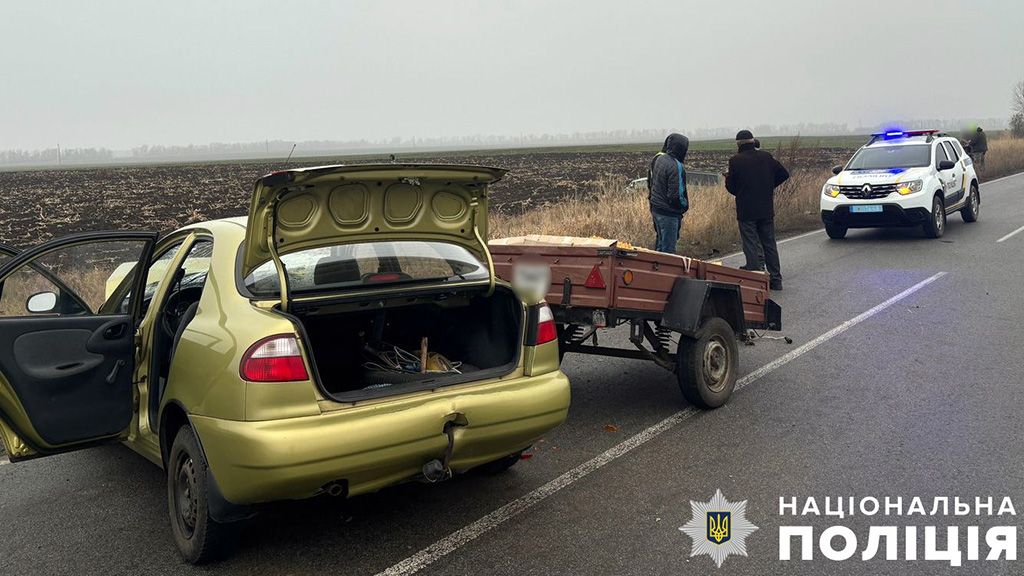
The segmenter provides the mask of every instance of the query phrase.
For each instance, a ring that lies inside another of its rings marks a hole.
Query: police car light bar
[[[888,140],[898,138],[920,136],[928,136],[928,140],[930,143],[932,137],[940,133],[940,130],[932,129],[928,129],[926,130],[912,130],[908,131],[896,130],[892,130],[881,132],[871,134],[871,138],[868,144],[871,144],[880,139]]]
[[[880,137],[885,137],[890,138],[908,136],[906,137],[915,136],[930,135],[939,133],[941,130],[933,129],[926,130],[915,130],[905,131],[897,130],[875,133],[871,136]]]

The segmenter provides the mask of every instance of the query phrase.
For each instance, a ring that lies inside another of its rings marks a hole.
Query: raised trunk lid
[[[493,282],[493,268],[487,246],[487,187],[505,174],[503,169],[462,165],[367,164],[331,166],[274,172],[258,180],[251,199],[242,264],[243,278],[266,262],[292,252],[341,244],[395,240],[429,240],[449,242],[466,248],[489,267]],[[282,290],[282,303],[287,305],[287,290]],[[282,272],[282,288],[288,285]]]

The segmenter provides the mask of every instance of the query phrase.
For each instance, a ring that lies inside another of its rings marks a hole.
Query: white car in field
[[[979,183],[972,161],[957,139],[946,136],[934,130],[920,131],[892,131],[873,135],[870,141],[858,150],[846,165],[833,168],[834,176],[827,181],[822,190],[820,205],[822,218],[829,238],[843,239],[849,228],[861,228],[899,226],[922,226],[926,235],[932,238],[940,237],[945,231],[947,215],[960,211],[964,222],[974,222],[978,218],[980,206]]]

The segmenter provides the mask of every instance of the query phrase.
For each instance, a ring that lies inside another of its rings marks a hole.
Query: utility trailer
[[[572,352],[652,361],[676,374],[683,396],[690,402],[705,408],[716,408],[727,401],[736,383],[739,341],[748,339],[749,330],[781,330],[781,309],[770,297],[768,274],[742,270],[707,261],[635,247],[624,242],[608,239],[534,235],[491,240],[489,248],[497,276],[514,284],[535,283],[539,292],[547,285],[545,300],[553,311],[559,334],[560,354]],[[635,350],[599,345],[598,329],[630,324],[630,340]],[[670,350],[672,333],[680,335],[676,351]]]

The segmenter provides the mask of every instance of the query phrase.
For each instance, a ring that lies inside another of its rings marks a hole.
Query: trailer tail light
[[[297,339],[292,335],[278,335],[262,339],[251,346],[243,356],[240,366],[241,377],[245,380],[255,382],[279,382],[308,380],[309,378],[304,362],[299,350]]]
[[[549,306],[545,304],[541,304],[530,309],[529,317],[533,320],[533,324],[528,331],[526,344],[530,346],[534,346],[543,344],[557,340],[557,329],[553,313]]]
[[[584,284],[585,287],[599,289],[605,289],[606,285],[600,270],[599,265],[595,265],[589,274]]]

